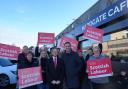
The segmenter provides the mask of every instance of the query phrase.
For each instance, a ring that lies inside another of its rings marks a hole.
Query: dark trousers
[[[56,85],[50,84],[49,87],[49,89],[63,89],[63,85],[62,84]]]
[[[90,80],[87,78],[85,78],[82,83],[81,88],[82,89],[92,89],[92,85]]]
[[[92,85],[93,89],[110,89],[109,83],[102,84],[92,83]]]
[[[81,89],[79,88],[68,88],[71,89]]]
[[[41,83],[43,84],[38,84],[37,86],[38,88],[36,89],[49,89],[47,84],[45,83]],[[33,88],[32,87],[32,89],[33,89]]]
[[[37,85],[33,86],[27,87],[25,88],[21,88],[24,89],[37,89]]]

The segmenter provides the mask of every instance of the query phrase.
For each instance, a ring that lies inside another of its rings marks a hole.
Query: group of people
[[[87,53],[85,57],[83,57],[80,53],[72,51],[70,42],[66,42],[64,43],[65,51],[61,53],[59,48],[55,47],[52,47],[50,51],[50,53],[46,47],[45,47],[39,50],[39,47],[36,47],[35,52],[35,53],[28,49],[27,45],[23,47],[22,53],[19,54],[18,59],[18,69],[21,69],[35,67],[41,66],[41,70],[43,78],[43,82],[42,84],[34,85],[23,89],[108,89],[107,86],[109,84],[109,80],[108,77],[97,78],[93,79],[89,79],[88,77],[87,62],[88,60],[92,60],[99,59],[105,57],[102,53],[102,47],[98,46],[94,47],[95,48],[89,47],[87,48],[86,53]]]

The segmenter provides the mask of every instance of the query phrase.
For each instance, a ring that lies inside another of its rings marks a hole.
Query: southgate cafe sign
[[[95,16],[89,19],[83,27],[87,26],[85,25],[98,26],[102,24],[110,21],[114,19],[127,13],[128,13],[128,0],[120,0],[118,1],[112,5],[108,8],[102,11]]]

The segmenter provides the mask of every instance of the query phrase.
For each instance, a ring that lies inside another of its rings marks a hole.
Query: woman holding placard
[[[30,75],[28,71],[33,71],[29,69],[31,68],[38,67],[39,63],[37,59],[34,59],[33,53],[30,51],[26,54],[26,58],[22,64],[20,64],[20,66],[18,68],[18,73],[19,81],[19,85],[20,89],[37,89],[37,85],[33,84],[30,85],[29,82],[34,80],[32,79],[34,78],[30,78],[37,75],[35,74],[39,74],[35,72],[36,73],[31,73]],[[25,84],[27,85],[22,85]]]
[[[93,56],[90,57],[88,61],[88,65],[89,65],[89,60],[91,62],[90,65],[92,62],[92,66],[88,66],[88,72],[90,69],[91,70],[93,71],[89,72],[88,73],[89,78],[90,78],[92,85],[93,89],[109,89],[109,77],[104,74],[105,75],[98,75],[98,73],[103,72],[106,72],[105,68],[109,67],[110,66],[106,63],[107,64],[102,64],[103,61],[101,63],[100,59],[101,60],[104,60],[105,62],[106,58],[101,52],[101,49],[97,46],[93,48],[93,54],[94,52]],[[99,61],[99,65],[98,62],[97,63],[96,60],[99,60]],[[90,73],[92,75],[89,76]],[[105,71],[103,71],[104,68]],[[102,74],[104,73],[100,73]]]

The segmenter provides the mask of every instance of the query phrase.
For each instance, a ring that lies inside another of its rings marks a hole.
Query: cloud
[[[25,29],[12,28],[8,27],[10,28],[5,27],[1,27],[0,30],[1,31],[0,34],[0,43],[9,44],[11,45],[14,44],[17,46],[23,47],[21,46],[25,45],[29,45],[28,46],[34,45],[35,47],[36,43],[36,38],[37,40],[36,36],[37,38],[36,34],[32,35],[30,34],[32,33],[27,33],[29,32],[25,31]]]

